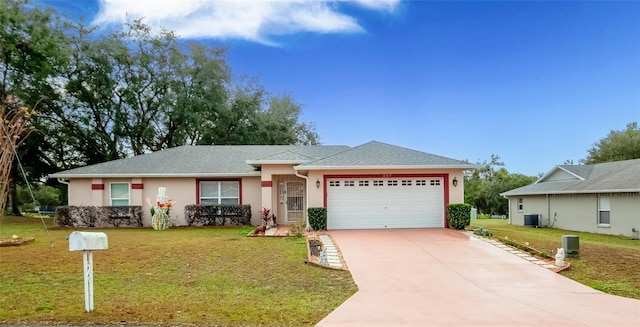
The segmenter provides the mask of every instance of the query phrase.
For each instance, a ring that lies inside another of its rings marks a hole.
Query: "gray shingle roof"
[[[296,167],[297,170],[332,169],[357,168],[456,168],[469,169],[476,168],[476,165],[470,164],[466,162],[401,147],[375,141],[373,141],[332,155],[318,160],[302,164]]]
[[[593,169],[594,165],[560,165],[562,166],[558,166],[572,173],[585,179],[589,176]]]
[[[263,161],[308,161],[315,159],[314,158],[304,155],[290,151],[285,151],[273,154],[272,154],[259,158],[249,161],[254,161],[258,162]]]
[[[320,169],[397,168],[454,168],[471,169],[477,166],[465,162],[418,151],[373,141],[353,148],[346,146],[308,146],[286,145],[248,145],[226,146],[222,145],[200,146],[183,146],[156,152],[64,171],[50,175],[51,178],[91,178],[114,177],[198,177],[231,176],[260,176],[255,166],[264,163],[302,163],[295,169],[302,170]]]
[[[502,195],[507,196],[549,194],[595,193],[640,192],[640,159],[629,160],[589,165],[566,165],[558,166],[533,184],[518,188],[502,193]],[[585,179],[581,179],[557,181],[545,181],[545,177],[550,175],[560,167],[569,171]]]
[[[50,175],[51,178],[68,178],[133,177],[196,177],[219,176],[238,176],[259,175],[255,167],[247,163],[247,160],[266,158],[272,155],[277,155],[280,160],[286,159],[297,160],[301,158],[314,159],[321,158],[348,149],[348,146],[308,146],[286,145],[239,145],[235,146],[213,145],[203,145],[199,146],[182,146],[147,154],[101,163],[60,172]],[[292,158],[286,158],[286,154],[291,154]]]

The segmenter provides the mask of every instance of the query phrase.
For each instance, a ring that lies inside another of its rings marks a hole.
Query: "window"
[[[430,185],[433,186],[439,186],[440,184],[440,180],[430,180]]]
[[[610,223],[610,198],[608,197],[599,197],[598,200],[598,224],[601,225],[609,225]]]
[[[129,183],[110,183],[110,206],[129,206],[130,201],[129,198]]]
[[[364,187],[370,186],[369,185],[369,181],[361,181],[363,180],[359,181],[359,186]]]
[[[398,185],[398,181],[396,180],[389,180],[388,182],[387,180],[387,185],[390,186],[396,186]]]
[[[373,186],[382,186],[384,185],[383,181],[379,180],[375,180],[374,182],[373,180]]]
[[[217,205],[221,204],[226,205],[239,205],[239,181],[202,181],[200,184],[200,204],[205,205]]]
[[[426,180],[417,180],[415,183],[416,186],[426,186]]]
[[[518,212],[523,212],[523,198],[518,198],[517,209]]]
[[[410,186],[412,185],[412,181],[410,180],[402,180],[402,186]]]
[[[353,181],[344,181],[344,186],[347,187],[351,187],[355,186],[355,182]]]
[[[340,181],[329,181],[329,186],[332,187],[339,187],[340,185]]]

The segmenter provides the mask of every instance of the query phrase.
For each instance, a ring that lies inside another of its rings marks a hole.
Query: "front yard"
[[[562,244],[562,235],[579,235],[580,251],[580,258],[566,258],[571,265],[570,269],[561,272],[562,275],[604,292],[625,297],[640,299],[640,240],[632,240],[628,237],[576,232],[551,228],[534,228],[507,224],[509,220],[493,219],[479,219],[471,221],[471,228],[483,227],[491,231],[495,239],[503,241],[507,238],[521,244],[528,242],[531,247],[544,252],[558,249]]]
[[[4,217],[0,223],[0,238],[6,239],[15,234],[21,237],[35,237],[35,243],[17,247],[0,247],[0,324],[127,324],[143,324],[249,326],[312,326],[356,292],[357,288],[348,272],[323,269],[305,265],[306,247],[304,238],[290,238],[244,237],[253,228],[174,228],[163,232],[150,229],[111,229],[90,231],[104,231],[108,236],[109,250],[94,252],[94,276],[95,312],[84,313],[82,252],[70,252],[65,238],[72,230],[49,230],[54,243],[52,247],[39,219]]]

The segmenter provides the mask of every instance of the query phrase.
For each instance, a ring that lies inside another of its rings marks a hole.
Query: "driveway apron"
[[[322,327],[339,326],[636,326],[640,326],[640,301],[606,294],[571,280],[505,251],[480,239],[447,229],[402,229],[398,230],[342,230],[329,232],[340,249],[359,290],[342,305],[317,324]]]

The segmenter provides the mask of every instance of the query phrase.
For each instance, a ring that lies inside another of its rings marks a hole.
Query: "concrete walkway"
[[[571,280],[486,242],[455,231],[443,229],[413,229],[409,230],[382,230],[330,231],[331,236],[339,248],[359,288],[358,292],[318,324],[322,327],[339,326],[635,326],[640,326],[640,301],[605,294]]]

